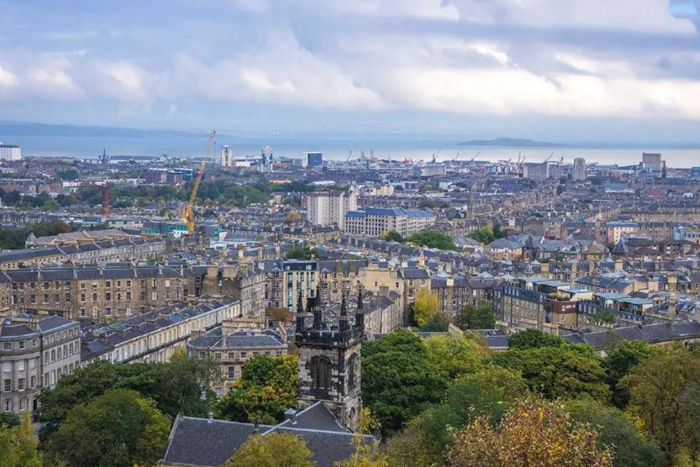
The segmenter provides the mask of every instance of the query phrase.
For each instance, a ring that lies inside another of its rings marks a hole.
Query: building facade
[[[420,232],[434,225],[437,218],[433,213],[427,211],[415,210],[407,210],[400,208],[367,208],[360,211],[352,211],[347,213],[345,226],[343,230],[346,234],[377,237],[388,232],[397,232],[404,237]]]
[[[10,320],[6,320],[0,327],[0,411],[18,413],[29,411],[36,411],[38,407],[38,396],[42,389],[54,387],[63,376],[71,373],[80,366],[80,327],[77,322],[56,316],[39,319],[30,315],[22,315]]]
[[[573,179],[576,181],[581,181],[585,180],[586,176],[586,163],[585,159],[581,158],[574,158],[573,175]]]
[[[346,213],[357,210],[357,194],[352,189],[348,192],[339,192],[327,191],[310,193],[306,198],[307,204],[307,215],[310,222],[315,225],[336,225],[342,230],[345,225]]]

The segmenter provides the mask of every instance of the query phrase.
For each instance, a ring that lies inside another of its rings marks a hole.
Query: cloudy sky
[[[700,1],[663,0],[195,0],[0,0],[0,119],[90,125],[204,130],[213,127],[230,131],[370,132],[460,134],[466,137],[516,136],[555,140],[700,141],[700,44],[697,26]]]

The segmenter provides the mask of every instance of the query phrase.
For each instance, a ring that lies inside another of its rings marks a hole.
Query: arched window
[[[311,373],[312,383],[311,388],[318,390],[326,390],[330,389],[331,383],[331,378],[332,364],[328,358],[321,356],[312,357],[311,364]]]
[[[357,385],[357,376],[359,373],[358,368],[358,364],[359,360],[357,354],[353,353],[348,360],[347,364],[348,372],[347,370],[348,385],[348,389],[351,390],[355,389]]]

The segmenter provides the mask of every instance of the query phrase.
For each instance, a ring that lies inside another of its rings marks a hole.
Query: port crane
[[[212,131],[209,136],[209,139],[204,153],[204,157],[198,169],[198,171],[190,197],[189,201],[184,210],[182,211],[181,220],[187,224],[189,233],[192,234],[195,230],[195,226],[193,209],[199,187],[201,183],[212,148],[215,142],[216,131]]]

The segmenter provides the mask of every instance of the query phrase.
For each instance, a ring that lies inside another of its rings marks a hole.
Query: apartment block
[[[434,225],[436,221],[436,216],[431,212],[419,210],[407,210],[400,208],[367,208],[363,210],[348,212],[346,216],[346,224],[344,230],[346,234],[370,236],[377,237],[385,233],[393,231],[397,232],[404,237],[420,232]]]

